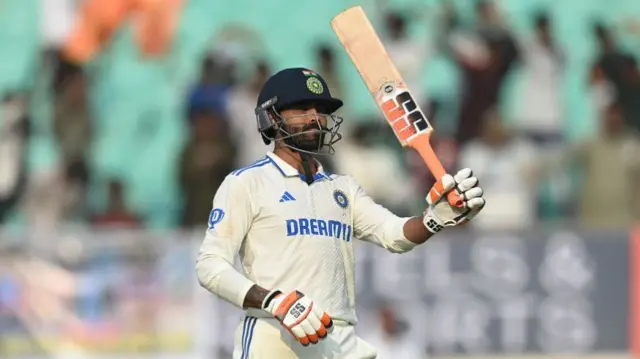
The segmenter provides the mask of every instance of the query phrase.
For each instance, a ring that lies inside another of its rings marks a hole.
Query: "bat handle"
[[[448,202],[453,206],[460,208],[464,207],[464,201],[460,198],[460,193],[455,189],[449,192],[448,191],[447,198]]]
[[[412,145],[424,160],[433,176],[438,180],[447,173],[436,155],[431,145],[428,141],[417,141]],[[455,189],[447,193],[447,198],[450,205],[460,208],[464,206],[464,201],[460,198],[460,193]]]

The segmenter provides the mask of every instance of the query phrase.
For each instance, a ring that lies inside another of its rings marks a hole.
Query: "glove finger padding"
[[[471,189],[476,188],[477,188],[478,180],[476,177],[470,177],[458,182],[456,188],[463,194]]]
[[[427,196],[426,200],[429,205],[425,213],[423,221],[428,230],[435,234],[440,231],[445,227],[454,226],[465,223],[472,219],[481,211],[485,204],[483,196],[483,191],[479,186],[479,182],[469,167],[459,171],[453,176],[446,174],[432,187]],[[465,202],[462,208],[451,206],[447,201],[441,200],[445,195],[455,188]]]
[[[311,317],[312,318],[316,316],[312,314],[310,314],[307,318],[307,320],[302,320],[298,326],[301,327],[305,334],[306,338],[310,343],[315,344],[318,342],[319,338],[316,332],[310,322]]]
[[[333,332],[333,322],[327,313],[323,312],[316,304],[312,308],[313,317],[312,324],[318,335],[321,339],[327,336],[327,334]],[[318,319],[318,325],[316,328],[315,319]]]
[[[312,329],[315,333],[323,327],[322,322],[321,324],[320,318],[317,317],[316,313],[312,309],[312,313],[307,317],[310,325]]]
[[[470,200],[482,197],[483,193],[483,192],[482,188],[476,187],[463,192],[463,196],[465,200],[465,201],[469,202]]]
[[[291,328],[289,328],[290,333],[295,337],[295,339],[305,346],[309,345],[309,339],[306,334],[303,328],[299,325],[296,326]]]
[[[316,344],[321,339],[326,337],[328,333],[328,329],[333,327],[332,319],[310,299],[298,291],[294,291],[286,295],[276,290],[271,292],[263,304],[263,308],[271,313],[304,347],[310,344]]]
[[[472,170],[468,168],[466,168],[459,170],[454,177],[456,183],[459,183],[468,178],[473,177],[473,172]]]
[[[484,199],[485,198],[473,198],[466,202],[469,209],[470,207],[470,213],[467,215],[466,220],[469,221],[473,219],[484,207],[486,203]]]

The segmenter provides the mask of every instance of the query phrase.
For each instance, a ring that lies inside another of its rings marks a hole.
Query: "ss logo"
[[[290,311],[291,314],[297,319],[306,309],[307,308],[303,305],[299,303],[297,303]]]
[[[408,91],[404,91],[393,98],[386,101],[382,104],[382,108],[389,122],[400,140],[405,141],[412,136],[428,129],[429,125],[424,115]]]

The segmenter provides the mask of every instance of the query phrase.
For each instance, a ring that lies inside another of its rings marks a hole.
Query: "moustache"
[[[328,131],[328,128],[325,126],[317,124],[311,123],[306,125],[305,125],[301,128],[301,132],[317,130],[323,132]]]

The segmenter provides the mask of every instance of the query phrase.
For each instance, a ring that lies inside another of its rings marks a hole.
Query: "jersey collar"
[[[275,154],[273,152],[269,151],[266,156],[275,167],[280,171],[283,176],[288,177],[298,177],[304,180],[306,179],[304,174],[300,173],[294,168],[279,157]],[[318,170],[314,177],[314,181],[323,180],[332,180],[330,174],[324,171],[322,164],[318,161],[314,159],[318,166]]]

